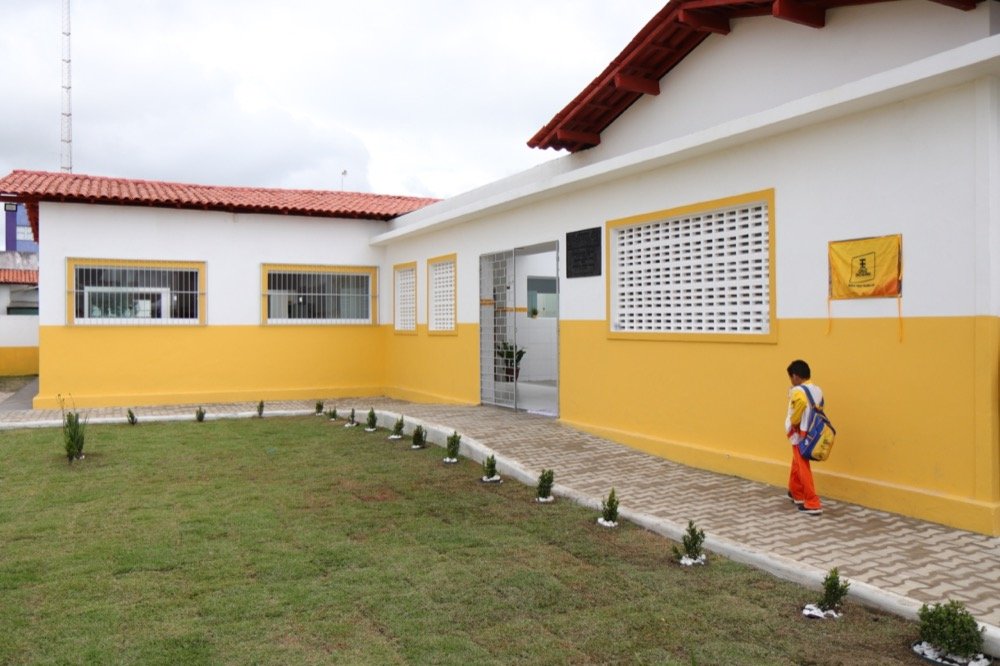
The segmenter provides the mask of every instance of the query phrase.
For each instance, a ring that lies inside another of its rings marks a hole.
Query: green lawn
[[[918,635],[914,624],[854,605],[837,621],[806,620],[798,612],[819,594],[714,556],[706,568],[682,568],[672,562],[671,542],[627,523],[611,531],[595,525],[597,513],[562,500],[548,506],[533,503],[534,489],[509,481],[498,486],[478,483],[481,467],[469,461],[444,466],[442,448],[409,451],[409,443],[310,417],[88,427],[84,460],[67,465],[59,429],[0,431],[0,663],[129,663],[152,664],[232,663],[657,664],[914,664],[908,645]]]

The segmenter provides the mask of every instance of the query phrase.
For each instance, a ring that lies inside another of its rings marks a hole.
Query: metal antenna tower
[[[72,173],[72,122],[71,99],[71,69],[70,46],[70,0],[63,0],[62,7],[62,105],[61,128],[61,170],[68,173]]]

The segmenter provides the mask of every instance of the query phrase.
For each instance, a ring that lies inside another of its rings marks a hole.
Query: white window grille
[[[200,315],[201,301],[204,297],[200,267],[164,267],[152,262],[148,265],[134,262],[96,262],[71,260],[73,312],[73,323],[87,325],[118,325],[127,324],[150,325],[197,324],[201,321]]]
[[[610,228],[611,256],[610,277],[611,299],[610,325],[613,332],[639,332],[768,334],[770,330],[770,222],[767,202],[755,203],[631,225]]]
[[[403,267],[397,267],[394,271],[395,275],[394,304],[394,325],[396,331],[416,331],[416,269],[415,264]]]
[[[267,289],[265,294],[267,324],[371,324],[372,280],[369,271],[358,272],[333,269],[305,271],[265,267]]]
[[[454,259],[429,263],[429,304],[428,323],[429,331],[435,332],[446,331],[454,331],[456,327],[456,314],[455,310],[456,292],[456,265]]]

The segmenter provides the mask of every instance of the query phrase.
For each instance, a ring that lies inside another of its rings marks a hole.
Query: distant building
[[[30,375],[38,373],[38,245],[28,218],[25,206],[12,202],[4,202],[4,209],[2,242],[0,242],[0,375]]]

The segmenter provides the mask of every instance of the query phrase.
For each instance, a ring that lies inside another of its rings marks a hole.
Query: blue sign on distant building
[[[13,251],[27,253],[37,253],[39,248],[38,244],[34,239],[28,218],[26,208],[22,205],[14,203],[4,203],[4,232],[0,240],[0,251]]]

